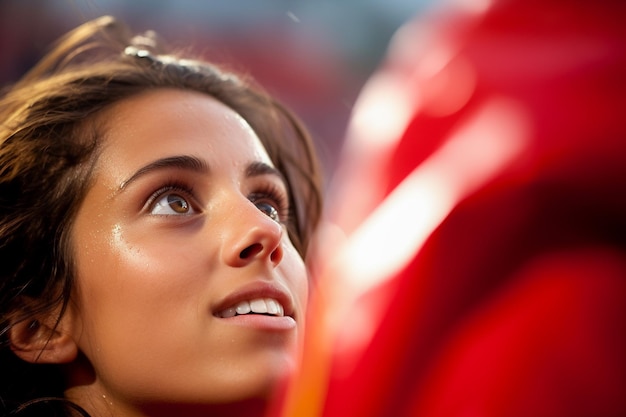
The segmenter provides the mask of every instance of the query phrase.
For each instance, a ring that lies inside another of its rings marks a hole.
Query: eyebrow
[[[185,155],[162,158],[150,163],[138,170],[127,179],[120,184],[119,191],[124,190],[127,186],[141,177],[146,175],[154,171],[171,168],[181,169],[201,173],[208,173],[210,170],[208,164],[203,160],[196,157]],[[246,167],[245,174],[247,178],[255,177],[265,175],[272,175],[278,177],[283,183],[287,184],[284,175],[277,169],[263,162],[257,161],[251,163]]]
[[[175,156],[163,158],[150,163],[136,171],[136,172],[127,179],[121,183],[119,189],[121,190],[125,189],[128,185],[135,181],[139,178],[154,171],[171,168],[181,169],[201,173],[205,173],[209,172],[209,166],[201,159],[191,156],[184,155],[182,156]]]
[[[279,177],[281,181],[287,184],[284,175],[277,169],[263,162],[257,161],[258,162],[253,162],[246,167],[245,176],[249,178],[253,177],[265,175],[273,175]]]

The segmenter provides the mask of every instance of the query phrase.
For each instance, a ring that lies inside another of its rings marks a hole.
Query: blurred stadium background
[[[225,63],[252,76],[265,88],[298,113],[313,133],[329,178],[333,172],[349,115],[359,90],[383,57],[387,44],[400,25],[425,9],[432,0],[134,0],[0,0],[0,86],[4,87],[14,81],[36,61],[56,38],[84,21],[106,14],[114,15],[129,24],[134,31],[156,30],[171,46],[191,48],[210,60]]]

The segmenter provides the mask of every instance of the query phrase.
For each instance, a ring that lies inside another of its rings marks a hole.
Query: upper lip
[[[294,305],[291,297],[288,292],[275,282],[254,282],[243,287],[231,293],[219,301],[212,309],[213,315],[218,316],[223,311],[234,306],[243,301],[248,301],[260,298],[272,298],[279,302],[284,309],[284,315],[294,318]]]

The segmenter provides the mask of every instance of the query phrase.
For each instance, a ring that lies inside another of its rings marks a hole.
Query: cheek
[[[100,233],[100,239],[83,243],[83,252],[77,255],[77,298],[82,326],[77,335],[79,346],[92,363],[100,377],[108,383],[116,386],[122,378],[130,389],[135,382],[140,383],[145,379],[146,369],[155,369],[155,363],[170,364],[165,359],[188,356],[180,341],[195,341],[198,327],[206,324],[198,311],[207,277],[199,273],[199,251],[174,239],[161,239],[153,233],[128,232],[121,226],[114,226],[106,233]]]
[[[101,231],[97,239],[83,239],[82,249],[77,255],[77,279],[78,299],[85,324],[91,327],[87,336],[95,336],[94,340],[105,338],[124,337],[126,332],[141,332],[150,327],[150,323],[157,319],[165,324],[179,316],[166,316],[167,311],[177,311],[182,312],[195,304],[194,300],[200,293],[199,288],[202,284],[199,272],[198,259],[201,254],[191,245],[185,245],[173,239],[160,238],[157,233],[130,233],[121,226],[115,225],[106,233]]]
[[[301,359],[302,352],[301,350],[304,346],[304,341],[306,330],[307,312],[309,297],[309,277],[304,262],[294,247],[288,243],[285,250],[283,262],[284,266],[283,275],[291,288],[296,307],[298,331],[295,341],[295,346],[294,355]]]
[[[284,246],[284,256],[283,263],[285,266],[285,275],[293,289],[296,298],[302,313],[305,313],[308,304],[309,284],[309,277],[304,262],[295,248],[289,243]]]

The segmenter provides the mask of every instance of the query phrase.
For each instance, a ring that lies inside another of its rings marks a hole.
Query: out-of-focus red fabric
[[[316,330],[315,315],[323,316],[323,303],[314,307],[301,382],[291,393],[291,410],[327,417],[411,416],[430,417],[525,417],[626,416],[626,24],[626,2],[601,0],[503,0],[479,10],[477,1],[422,18],[401,29],[390,48],[388,58],[363,92],[363,106],[356,109],[329,217],[352,237],[400,188],[438,161],[435,173],[450,175],[447,184],[452,190],[431,229],[407,260],[358,298],[346,316],[338,316],[339,340],[361,316],[374,317],[372,334],[347,350],[332,340],[330,351],[324,350],[326,333]],[[410,111],[393,137],[364,137],[376,130],[377,117],[358,117],[388,98],[389,88],[395,88],[399,107],[389,117]],[[429,198],[408,208],[402,222],[409,226],[431,202]],[[412,228],[388,229],[386,245],[392,247]],[[443,149],[460,137],[468,138],[459,156]],[[320,274],[321,287],[346,277],[334,276],[332,271]],[[425,196],[439,197],[436,186]],[[363,253],[364,262],[377,253]],[[340,271],[356,274],[357,267]]]

